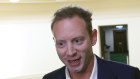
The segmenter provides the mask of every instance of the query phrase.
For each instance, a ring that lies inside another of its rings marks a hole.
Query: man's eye
[[[82,40],[78,39],[76,39],[75,42],[77,44],[82,44]]]
[[[60,43],[58,44],[62,46],[63,44],[64,43]]]
[[[79,43],[81,41],[79,40],[75,40],[76,43]]]
[[[64,47],[64,43],[62,42],[58,42],[57,45],[59,47]]]

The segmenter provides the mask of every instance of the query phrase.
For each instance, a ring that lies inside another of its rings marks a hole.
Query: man
[[[90,12],[79,7],[75,7],[70,6],[59,9],[54,15],[54,18],[51,27],[54,37],[54,39],[56,46],[57,53],[60,59],[65,65],[65,66],[50,73],[46,74],[43,78],[44,79],[140,79],[140,72],[137,68],[122,64],[110,61],[108,61],[101,59],[95,55],[93,54],[92,45],[93,47],[96,43],[97,39],[97,33],[96,29],[93,29],[92,31],[92,25],[91,21],[92,21],[91,17],[92,15]]]

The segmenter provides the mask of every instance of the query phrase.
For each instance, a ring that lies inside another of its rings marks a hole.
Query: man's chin
[[[80,73],[81,71],[81,69],[79,68],[69,68],[69,71],[73,73]]]

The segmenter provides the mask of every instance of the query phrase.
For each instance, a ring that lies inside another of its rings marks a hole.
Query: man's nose
[[[76,50],[72,44],[70,43],[69,42],[67,49],[67,55],[71,57],[72,57],[76,55]]]

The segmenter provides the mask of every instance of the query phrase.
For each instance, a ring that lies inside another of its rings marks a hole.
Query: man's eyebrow
[[[55,42],[62,41],[63,41],[65,40],[57,39],[55,37],[53,38]]]
[[[84,36],[80,36],[73,38],[73,40],[80,39],[84,39]]]
[[[56,40],[56,42],[65,42],[65,40]]]

